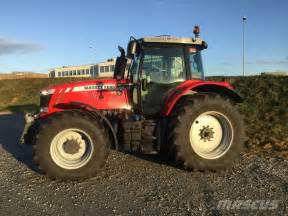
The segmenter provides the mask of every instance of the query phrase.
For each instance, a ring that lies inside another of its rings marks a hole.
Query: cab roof
[[[167,35],[163,36],[145,37],[138,39],[139,42],[147,43],[151,43],[172,44],[179,44],[196,45],[203,45],[203,41],[204,42],[201,38],[196,38],[180,37],[166,36]]]

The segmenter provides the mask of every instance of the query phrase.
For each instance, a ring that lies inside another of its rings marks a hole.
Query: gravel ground
[[[243,155],[238,163],[229,171],[218,173],[189,172],[177,167],[163,163],[155,156],[147,157],[139,157],[120,153],[112,151],[103,170],[97,177],[81,182],[64,182],[52,181],[37,172],[31,160],[31,147],[27,146],[22,147],[17,144],[23,125],[23,117],[19,115],[1,115],[0,120],[0,195],[0,215],[138,215],[229,215],[234,214],[247,215],[288,215],[288,160],[273,158],[269,156]],[[250,200],[254,201],[261,200],[277,200],[278,208],[271,210],[236,209],[231,210],[216,208],[220,200],[229,200],[233,202],[239,200]]]

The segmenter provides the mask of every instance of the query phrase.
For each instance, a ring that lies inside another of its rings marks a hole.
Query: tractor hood
[[[41,93],[52,93],[65,91],[67,92],[83,91],[91,89],[102,90],[106,90],[110,88],[118,86],[116,85],[119,84],[124,84],[128,82],[125,80],[118,81],[115,79],[100,79],[98,80],[89,80],[66,83],[58,85],[51,86],[42,90]]]
[[[67,83],[60,85],[56,85],[43,90],[41,92],[40,102],[41,110],[48,113],[55,112],[70,108],[70,104],[77,103],[89,106],[99,110],[130,109],[128,101],[127,90],[124,86],[127,84],[128,80],[104,79],[98,80],[91,80]],[[46,104],[42,102],[46,100]]]

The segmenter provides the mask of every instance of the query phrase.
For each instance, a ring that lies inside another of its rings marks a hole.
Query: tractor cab
[[[124,54],[124,49],[120,48],[121,55],[117,60],[115,72],[115,77],[121,79],[128,78],[134,85],[132,96],[132,103],[146,116],[153,116],[158,115],[160,111],[165,99],[171,91],[182,83],[188,80],[203,80],[204,78],[203,63],[202,65],[201,50],[208,48],[206,42],[199,38],[199,29],[194,30],[196,38],[179,38],[168,36],[146,37],[138,39],[131,37],[130,41],[127,48],[127,55]],[[124,72],[124,68],[126,67],[127,59],[132,63],[126,75]]]

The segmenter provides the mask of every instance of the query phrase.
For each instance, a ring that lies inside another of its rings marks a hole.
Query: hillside
[[[6,80],[17,79],[21,79],[38,78],[48,78],[48,76],[49,75],[40,73],[26,72],[14,72],[10,73],[0,73],[0,80]]]

